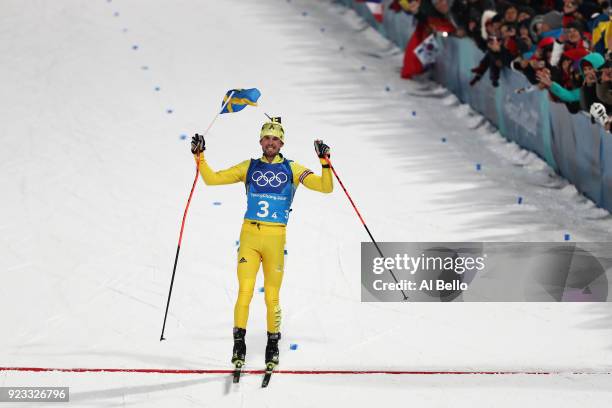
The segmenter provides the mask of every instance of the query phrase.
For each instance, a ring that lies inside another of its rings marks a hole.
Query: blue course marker
[[[306,17],[308,14],[306,11],[303,11],[302,14],[302,16]]]
[[[187,135],[185,134],[181,134],[180,137],[181,140],[185,140],[187,139]]]
[[[116,17],[117,17],[119,16],[119,12],[114,12],[114,14],[112,14]]]
[[[219,202],[213,202],[213,205],[218,206],[219,206],[223,203]]]
[[[166,112],[168,114],[172,114],[173,112],[173,110],[171,109],[167,109]]]
[[[156,91],[160,91],[161,88],[158,86],[157,86],[153,89]]]
[[[385,88],[386,91],[389,92],[390,92],[391,89],[390,86],[387,85]]]
[[[441,138],[442,143],[446,143],[447,141],[448,140],[444,137]]]
[[[285,248],[284,253],[284,255],[288,255],[288,252]]]
[[[292,343],[290,346],[290,350],[297,350],[298,348],[298,344]]]
[[[265,292],[264,287],[260,287],[258,291],[261,293],[264,293]]]
[[[412,111],[412,116],[416,116],[416,111]]]
[[[570,234],[566,233],[564,236],[564,240],[566,241],[570,241]]]
[[[476,170],[479,171],[483,168],[482,167],[480,163],[477,163],[476,166]]]
[[[137,45],[133,45],[132,48],[134,50],[138,50],[139,46]]]
[[[522,204],[523,200],[523,197],[520,197],[519,195],[517,202],[519,205]]]

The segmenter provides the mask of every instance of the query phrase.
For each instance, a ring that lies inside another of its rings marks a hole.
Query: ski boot
[[[267,332],[268,339],[265,354],[265,360],[267,365],[271,363],[275,365],[275,366],[279,364],[279,352],[278,343],[281,338],[281,333],[273,333]]]
[[[246,329],[235,327],[233,330],[233,334],[234,342],[232,358],[231,362],[235,367],[233,375],[233,382],[238,383],[240,378],[241,370],[244,365],[245,361],[246,351],[246,346],[245,339]]]
[[[263,388],[267,387],[269,383],[274,369],[279,363],[279,352],[278,343],[281,337],[281,333],[273,333],[267,332],[268,338],[265,354],[266,368],[262,385]]]

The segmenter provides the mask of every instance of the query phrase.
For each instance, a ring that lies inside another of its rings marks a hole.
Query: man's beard
[[[279,150],[274,149],[268,150],[269,149],[264,149],[263,151],[263,155],[268,158],[273,158],[278,154]]]

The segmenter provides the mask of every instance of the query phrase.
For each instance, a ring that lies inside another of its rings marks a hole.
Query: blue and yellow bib
[[[296,189],[293,184],[293,175],[289,160],[285,159],[279,163],[268,163],[258,159],[251,159],[247,173],[245,182],[247,198],[247,209],[244,218],[253,221],[260,221],[285,225],[287,224],[294,194]]]

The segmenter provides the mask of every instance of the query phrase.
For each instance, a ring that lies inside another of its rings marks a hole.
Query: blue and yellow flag
[[[606,14],[603,13],[593,19],[589,23],[589,27],[591,28],[592,38],[592,47],[593,51],[598,52],[605,56],[606,52],[609,48],[611,44],[608,44],[608,33],[611,24],[610,17]]]
[[[230,113],[237,112],[243,109],[248,105],[257,106],[257,100],[261,95],[260,91],[256,88],[249,89],[233,89],[228,91],[224,97],[223,101],[222,106],[225,106],[221,112],[222,113]],[[231,99],[227,102],[230,96],[231,94]]]

